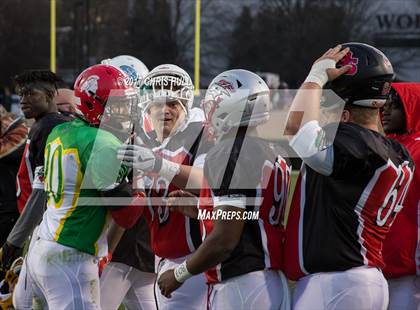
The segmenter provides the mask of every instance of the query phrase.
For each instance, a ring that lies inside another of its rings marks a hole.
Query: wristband
[[[174,270],[174,275],[176,280],[180,283],[184,283],[185,281],[193,276],[194,275],[190,274],[187,268],[186,261],[183,262],[183,263],[177,266]]]
[[[312,67],[310,72],[304,82],[305,83],[310,82],[318,84],[322,89],[324,86],[328,81],[328,77],[327,70],[328,69],[336,68],[336,62],[332,59],[324,59],[315,63]]]

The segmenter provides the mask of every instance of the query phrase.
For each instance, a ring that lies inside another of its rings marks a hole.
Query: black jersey
[[[285,253],[285,270],[288,277],[295,280],[305,275],[318,272],[341,271],[364,265],[383,268],[382,243],[397,213],[401,209],[403,200],[413,174],[413,163],[406,149],[398,143],[381,135],[377,132],[369,130],[352,123],[340,123],[332,145],[333,157],[332,173],[327,176],[317,172],[307,165],[303,163],[294,193],[286,232]]]
[[[209,215],[217,206],[227,205],[239,207],[247,211],[259,211],[259,218],[245,220],[244,227],[238,244],[228,259],[207,271],[206,275],[210,284],[254,271],[271,268],[280,269],[282,265],[282,250],[284,234],[283,218],[287,199],[291,168],[283,157],[278,155],[282,152],[277,146],[258,138],[252,137],[224,139],[213,147],[207,155],[204,170],[204,175],[209,187],[203,189],[200,196],[200,210],[207,210]],[[202,221],[202,234],[204,239],[213,230],[213,219],[205,217]],[[243,199],[243,204],[237,204],[232,200]],[[205,202],[211,197],[212,204]]]
[[[35,168],[44,165],[44,150],[48,136],[55,126],[64,122],[71,120],[71,119],[59,113],[48,113],[34,123],[30,129],[26,145],[17,176],[17,199],[19,212],[22,212],[25,205],[32,191],[32,185],[34,177]]]
[[[142,216],[132,228],[126,230],[112,256],[112,261],[122,263],[144,272],[154,272],[154,255],[151,250],[150,243],[150,232],[145,220]]]

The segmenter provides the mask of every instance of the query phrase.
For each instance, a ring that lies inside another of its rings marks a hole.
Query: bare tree
[[[182,67],[192,74],[194,70],[195,17],[195,1],[187,0],[138,0],[135,4],[134,13],[130,23],[129,32],[132,39],[129,51],[144,61],[150,68],[162,63],[174,63]],[[205,83],[217,72],[225,67],[226,53],[221,52],[230,33],[229,22],[231,21],[230,4],[219,0],[208,0],[202,2],[201,13],[201,75]]]
[[[259,12],[254,18],[254,34],[248,34],[250,40],[255,39],[255,51],[251,54],[248,60],[250,67],[255,70],[279,73],[281,77],[296,87],[302,81],[314,59],[326,49],[339,43],[357,40],[368,40],[365,30],[366,16],[369,2],[365,0],[350,0],[346,1],[328,0],[263,0]],[[234,56],[231,62],[232,66],[236,65]],[[237,42],[239,52],[241,42]]]
[[[9,1],[0,1],[0,42],[1,40],[0,51],[2,56],[0,60],[0,84],[11,86],[11,77],[25,69],[49,68],[49,1],[24,0]],[[34,18],[34,12],[36,12],[36,18]]]

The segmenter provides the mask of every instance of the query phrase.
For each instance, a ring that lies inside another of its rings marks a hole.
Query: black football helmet
[[[389,94],[391,87],[391,83],[394,77],[393,67],[387,57],[378,49],[367,44],[353,42],[342,44],[342,48],[350,47],[350,51],[341,61],[337,63],[337,68],[347,65],[353,66],[347,73],[328,83],[325,88],[333,90],[339,96],[347,103],[366,107],[379,108],[383,106]]]

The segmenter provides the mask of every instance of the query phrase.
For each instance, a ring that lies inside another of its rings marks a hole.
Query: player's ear
[[[344,109],[341,116],[341,120],[339,121],[344,122],[349,122],[350,120],[350,111],[345,109]]]

